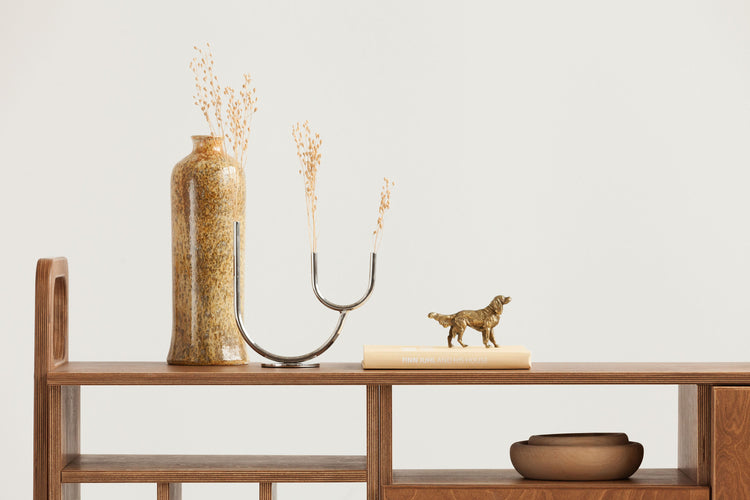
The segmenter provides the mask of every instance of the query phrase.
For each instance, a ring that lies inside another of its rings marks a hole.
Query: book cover
[[[450,348],[446,346],[389,346],[365,345],[362,366],[366,369],[530,369],[530,352],[522,346],[501,346],[497,348],[486,348],[482,346],[456,347]]]

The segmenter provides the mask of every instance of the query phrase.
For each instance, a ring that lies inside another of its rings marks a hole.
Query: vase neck
[[[193,142],[193,153],[215,153],[224,154],[223,137],[219,136],[196,135],[191,137]]]

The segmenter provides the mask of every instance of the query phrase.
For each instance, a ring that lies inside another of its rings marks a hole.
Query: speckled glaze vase
[[[236,325],[234,313],[234,221],[241,221],[241,257],[244,264],[245,174],[234,159],[224,153],[222,137],[206,136],[193,136],[193,151],[173,168],[171,179],[173,293],[173,328],[170,348],[167,360],[169,364],[186,365],[235,365],[248,363],[246,347]]]

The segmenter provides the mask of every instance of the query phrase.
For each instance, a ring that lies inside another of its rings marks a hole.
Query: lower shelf
[[[217,482],[367,482],[366,456],[300,455],[101,455],[84,454],[78,456],[62,470],[61,479],[63,483],[103,483],[156,482],[160,483]]]
[[[78,456],[61,471],[62,483],[138,483],[243,482],[275,483],[292,482],[367,482],[367,465],[365,456],[234,455],[95,455],[86,454]],[[699,486],[677,469],[647,469],[638,471],[631,479],[619,481],[569,482],[559,481],[538,481],[524,480],[515,470],[394,470],[393,484],[383,486],[384,500],[543,500],[552,499],[558,500],[709,500],[710,495],[708,486]]]
[[[393,475],[393,485],[384,486],[384,500],[532,500],[550,499],[563,500],[710,500],[709,487],[695,485],[693,481],[677,469],[645,469],[639,471],[629,480],[584,482],[544,481],[524,480],[515,470],[394,470]]]

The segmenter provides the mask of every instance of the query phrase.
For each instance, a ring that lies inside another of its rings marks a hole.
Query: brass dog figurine
[[[483,343],[486,348],[490,348],[490,342],[496,347],[498,347],[494,335],[494,327],[498,325],[500,317],[503,311],[503,306],[511,301],[511,297],[497,295],[486,308],[478,310],[463,310],[451,315],[444,315],[433,312],[429,313],[428,317],[436,320],[444,327],[450,327],[448,338],[448,346],[452,347],[452,338],[457,337],[458,343],[463,347],[467,347],[462,341],[463,334],[467,326],[482,333],[482,337]]]

